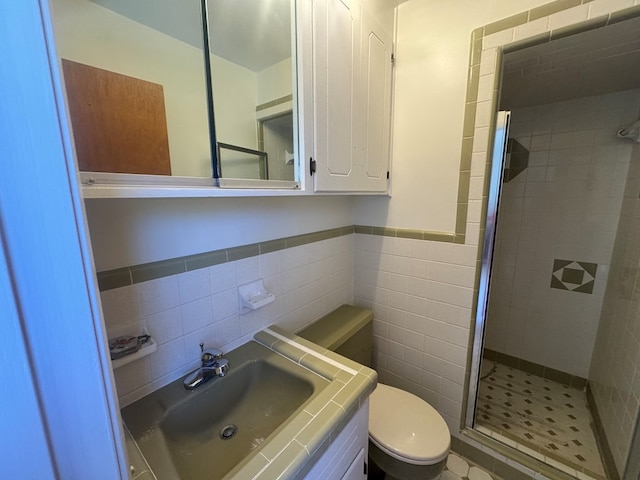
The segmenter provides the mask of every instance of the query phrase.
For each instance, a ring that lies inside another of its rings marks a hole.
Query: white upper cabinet
[[[391,0],[324,0],[314,2],[313,20],[314,108],[314,190],[318,192],[343,192],[386,193],[388,188],[387,174],[389,170],[392,81],[392,62],[395,3]]]

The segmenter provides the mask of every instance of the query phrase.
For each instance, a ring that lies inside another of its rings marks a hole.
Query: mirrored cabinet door
[[[298,175],[295,67],[295,0],[242,0],[50,0],[57,51],[60,59],[79,167],[96,182],[144,184],[217,185],[220,178],[266,182],[277,180],[279,185],[295,188]]]
[[[61,62],[80,171],[213,178],[207,107],[206,78],[203,57],[202,18],[199,0],[128,1],[124,0],[51,0],[51,8],[57,52]]]
[[[262,188],[349,193],[387,193],[389,181],[392,58],[396,0],[385,0],[163,0],[50,0],[54,31],[81,176],[88,190],[102,186],[204,187],[208,187]],[[316,162],[313,176],[309,165]]]
[[[267,2],[260,0],[206,0],[206,11],[216,140],[221,154],[218,158],[217,169],[220,177],[259,180],[293,181],[297,179],[296,164],[297,143],[293,126],[297,118],[296,110],[294,62],[295,9],[292,0],[274,0]]]

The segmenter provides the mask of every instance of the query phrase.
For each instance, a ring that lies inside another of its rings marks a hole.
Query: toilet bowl
[[[446,422],[434,408],[422,399],[410,393],[394,387],[379,383],[370,397],[369,424],[369,457],[386,475],[385,480],[412,480],[418,478],[422,480],[432,480],[438,478],[444,468],[450,447],[450,433]],[[372,325],[373,313],[367,309],[344,305],[296,334],[304,338],[364,365],[371,367],[372,335]]]

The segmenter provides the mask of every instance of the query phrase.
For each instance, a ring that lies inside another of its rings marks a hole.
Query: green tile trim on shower
[[[627,20],[634,19],[632,18],[640,17],[640,5],[632,7],[616,12],[610,14],[608,24],[612,24]]]
[[[510,29],[548,16],[572,8],[589,3],[593,0],[557,0],[547,4],[522,12],[475,29],[471,32],[468,75],[463,126],[463,139],[460,157],[460,177],[458,185],[459,191],[456,216],[455,243],[464,243],[466,230],[468,207],[468,200],[461,198],[464,191],[468,191],[467,179],[463,178],[471,161],[472,152],[468,145],[473,143],[475,126],[475,112],[477,105],[480,64],[482,52],[482,44],[484,37]],[[557,38],[585,31],[640,16],[640,6],[634,6],[620,11],[533,36],[514,42],[509,43],[498,49],[498,58],[496,64],[496,77],[494,87],[493,104],[497,105],[497,93],[499,93],[500,79],[498,68],[501,63],[501,56],[503,52],[509,52],[548,42]]]
[[[470,57],[468,69],[467,92],[465,99],[465,109],[478,100],[478,78],[482,49],[478,47],[479,42],[484,45],[484,38],[490,35],[505,31],[571,8],[590,3],[592,0],[558,0],[475,29],[471,34],[470,45]],[[498,55],[549,42],[553,39],[635,18],[640,17],[640,5],[638,5],[571,25],[497,46]],[[465,427],[464,417],[461,421],[462,434],[471,438],[480,444],[504,455],[508,460],[517,462],[533,471],[540,472],[551,479],[569,479],[567,475],[522,453],[513,451],[502,444]],[[484,184],[483,201],[478,246],[477,275],[474,290],[474,301],[471,311],[471,318],[476,319],[478,307],[477,298],[481,267],[484,238],[484,228],[486,217],[488,185]],[[495,471],[500,472],[502,478],[531,478],[514,470],[506,474],[512,468],[503,461],[490,458],[481,460],[496,461]],[[465,152],[465,142],[472,142],[474,137],[463,137],[460,170],[461,177],[466,170],[464,159],[471,158],[471,150],[467,147]],[[495,90],[499,88],[502,60],[498,59],[492,73],[486,64],[483,68],[483,72],[496,74]],[[491,146],[487,149],[486,168],[484,175],[486,181],[491,164]],[[494,92],[492,103],[494,110],[499,110],[499,90]],[[463,441],[457,446],[452,438],[452,446],[454,450],[463,448],[468,445]],[[584,289],[593,288],[592,284],[578,287],[576,291],[587,293]],[[471,322],[471,336],[475,337],[474,327],[476,322]],[[466,404],[468,389],[465,389],[465,404],[462,412],[466,412]],[[464,128],[467,133],[469,126],[465,121]],[[578,280],[577,276],[571,279],[571,272],[569,280]],[[466,366],[470,367],[471,363],[469,359]],[[466,111],[463,119],[469,117]],[[488,138],[493,138],[492,131]],[[517,472],[519,476],[512,476]]]
[[[493,361],[509,367],[513,368],[550,380],[560,383],[568,387],[581,390],[585,388],[588,384],[588,380],[585,378],[533,362],[517,357],[499,352],[488,348],[483,348],[483,358],[489,361]]]
[[[585,32],[594,29],[603,27],[607,25],[610,17],[607,14],[602,16],[588,20],[551,31],[550,39],[551,41],[567,37],[576,34]]]
[[[523,49],[543,44],[549,42],[551,37],[551,32],[546,32],[534,36],[528,37],[522,40],[516,41],[507,45],[502,48],[502,51],[504,54]]]

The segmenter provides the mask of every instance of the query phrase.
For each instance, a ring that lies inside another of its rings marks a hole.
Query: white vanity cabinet
[[[313,2],[313,69],[314,137],[313,160],[313,187],[315,192],[344,192],[387,193],[390,152],[391,106],[392,88],[393,44],[396,2],[391,0],[324,0]]]
[[[369,404],[368,399],[338,435],[312,468],[305,476],[305,480],[367,480],[365,463],[368,455],[368,420]]]

